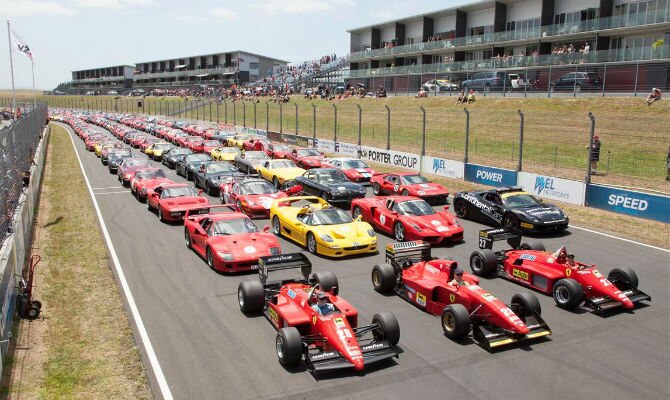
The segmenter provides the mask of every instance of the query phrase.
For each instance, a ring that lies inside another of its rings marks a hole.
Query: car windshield
[[[261,180],[256,181],[246,182],[241,183],[240,188],[240,193],[243,195],[250,195],[269,194],[276,193],[277,189],[268,182]]]
[[[416,175],[404,175],[400,177],[401,181],[402,184],[406,184],[408,185],[415,184],[428,183],[428,180],[423,176],[419,174],[414,174]]]
[[[163,150],[169,149],[169,148],[173,147],[173,145],[168,143],[158,143],[154,145],[154,149]]]
[[[204,141],[203,144],[205,146],[211,147],[212,146],[219,146],[220,144],[220,142],[216,140],[206,140],[208,141]]]
[[[350,160],[343,160],[342,163],[342,168],[345,169],[352,169],[369,168],[369,166],[364,162],[360,160],[354,159]]]
[[[187,196],[194,197],[198,195],[192,187],[188,186],[184,186],[182,187],[178,187],[166,188],[163,190],[162,197],[164,198],[183,197]]]
[[[509,207],[522,207],[533,206],[537,205],[541,203],[537,198],[529,194],[524,193],[515,194],[509,195],[503,198],[504,204]]]
[[[196,136],[192,136],[185,139],[186,142],[202,142],[202,139],[200,137]]]
[[[258,229],[249,218],[238,218],[231,220],[224,220],[216,221],[214,225],[213,236],[219,236],[235,234],[240,234],[258,232]]]
[[[327,208],[329,209],[315,211],[313,212],[312,223],[314,225],[329,225],[344,224],[353,222],[353,221],[350,215],[342,210],[335,208]]]
[[[325,170],[316,172],[317,181],[320,183],[331,183],[348,181],[345,175],[339,170],[330,169],[332,170]]]
[[[245,154],[245,158],[248,159],[264,159],[269,158],[265,152],[257,151],[253,151],[251,152],[246,152]]]
[[[431,215],[436,214],[434,210],[426,201],[422,200],[412,200],[399,203],[398,206],[400,213],[404,215],[411,215],[416,216]]]
[[[236,147],[220,147],[219,149],[220,153],[238,153],[241,151]]]
[[[313,149],[301,149],[296,151],[299,156],[319,156],[321,155],[317,150]]]
[[[201,153],[197,153],[199,154],[191,154],[186,156],[185,158],[185,162],[187,163],[192,162],[196,162],[207,161],[211,159],[209,155]]]
[[[193,152],[189,149],[181,148],[175,148],[169,153],[172,155],[179,155],[190,154]]]
[[[270,163],[270,168],[278,169],[281,168],[295,168],[296,166],[293,161],[289,160],[278,160]]]
[[[274,145],[273,147],[273,151],[290,151],[290,147],[285,145]]]
[[[160,169],[156,170],[140,171],[137,173],[137,177],[147,179],[166,177],[164,170]]]
[[[124,166],[128,167],[133,166],[139,166],[148,165],[148,163],[146,160],[138,159],[126,159],[124,162]]]
[[[236,171],[236,168],[226,163],[214,163],[207,165],[205,170],[207,174],[209,174],[221,172],[231,172]]]
[[[131,156],[131,151],[129,150],[117,150],[111,154],[111,156],[116,157],[122,157]]]

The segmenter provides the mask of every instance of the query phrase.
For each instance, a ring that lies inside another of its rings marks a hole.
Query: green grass
[[[517,169],[519,158],[520,109],[525,116],[522,170],[574,179],[584,179],[588,162],[587,146],[589,139],[591,122],[587,114],[591,111],[596,119],[596,133],[600,135],[602,143],[599,172],[605,172],[609,161],[608,176],[594,176],[593,182],[644,188],[666,192],[670,191],[665,180],[665,163],[670,132],[670,103],[663,101],[647,108],[642,98],[607,98],[549,99],[497,98],[487,97],[467,106],[470,114],[469,162]],[[349,99],[338,102],[319,100],[310,101],[294,96],[294,102],[281,105],[263,101],[255,105],[249,102],[207,103],[197,108],[197,102],[175,98],[145,98],[142,109],[137,107],[137,98],[60,96],[45,98],[53,105],[79,106],[83,108],[140,112],[154,114],[179,111],[191,107],[196,108],[177,114],[181,117],[211,121],[221,121],[254,127],[262,128],[287,133],[296,133],[296,105],[298,134],[333,140],[335,136],[335,105],[337,109],[337,140],[358,143],[358,104],[361,108],[361,142],[368,146],[387,147],[387,112],[384,106],[390,107],[390,141],[392,149],[419,153],[422,146],[422,113],[419,107],[423,106],[426,112],[426,154],[463,161],[465,153],[466,114],[462,105],[456,105],[454,97],[440,97],[417,100],[411,97],[396,97],[385,99]]]

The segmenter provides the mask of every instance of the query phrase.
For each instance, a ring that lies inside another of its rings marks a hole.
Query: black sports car
[[[236,155],[234,161],[235,166],[241,171],[245,172],[249,174],[256,173],[256,169],[266,160],[270,158],[265,152],[261,151],[246,151]]]
[[[219,193],[219,186],[223,177],[245,177],[246,175],[240,172],[231,163],[220,161],[212,161],[201,164],[199,168],[195,173],[194,178],[195,187],[202,187],[206,193],[217,197]]]
[[[549,204],[544,204],[541,200],[517,187],[503,187],[487,190],[481,190],[456,193],[453,201],[454,211],[458,217],[479,220],[498,226],[517,228],[532,232],[548,232],[566,229],[570,220],[559,207]]]
[[[349,181],[342,171],[336,168],[317,168],[306,171],[302,176],[297,177],[295,181],[303,186],[303,192],[307,194],[318,196],[331,203],[350,204],[352,199],[365,197],[366,193],[366,189],[361,185]]]
[[[209,155],[202,153],[193,153],[185,156],[178,161],[175,168],[178,175],[181,175],[187,178],[187,180],[193,180],[194,175],[195,171],[199,170],[200,166],[204,163],[209,161],[213,161]]]
[[[107,165],[110,173],[115,174],[117,171],[119,165],[124,158],[128,158],[132,157],[132,153],[130,149],[118,149],[109,152],[108,157],[108,161]]]
[[[193,151],[187,148],[173,147],[163,154],[162,160],[162,164],[163,164],[172,169],[175,168],[178,161],[187,155],[193,154]]]

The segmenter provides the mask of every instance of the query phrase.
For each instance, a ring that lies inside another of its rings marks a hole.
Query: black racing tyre
[[[189,232],[187,228],[185,228],[184,231],[186,247],[190,249],[192,248],[192,241]],[[159,207],[159,211],[160,213],[160,209]]]
[[[511,307],[514,312],[519,316],[523,318],[529,316],[533,315],[534,313],[541,314],[541,306],[539,301],[537,297],[533,294],[529,292],[523,292],[513,295],[511,302]]]
[[[546,250],[544,245],[540,242],[536,241],[530,241],[532,242],[523,243],[521,244],[520,249],[525,250],[533,250],[544,251]]]
[[[478,276],[489,276],[493,274],[496,270],[498,266],[498,262],[496,254],[492,250],[486,249],[481,249],[472,253],[470,257],[470,267],[473,273]]]
[[[568,310],[573,310],[579,306],[584,300],[584,294],[582,286],[576,280],[569,278],[559,279],[554,285],[553,290],[553,297],[558,307]]]
[[[454,211],[457,217],[462,218],[467,218],[468,213],[467,209],[467,205],[464,200],[459,200],[454,203]]]
[[[275,215],[272,219],[272,231],[276,236],[281,237],[281,226],[280,222],[279,217]]]
[[[378,329],[373,330],[373,335],[377,341],[385,339],[390,345],[395,346],[399,342],[400,336],[400,331],[399,324],[396,317],[390,312],[381,312],[373,315],[372,323],[380,325]]]
[[[297,366],[301,360],[303,353],[303,345],[301,336],[297,328],[293,327],[281,328],[277,333],[276,340],[276,350],[279,362],[283,366],[289,368]]]
[[[384,294],[390,293],[395,286],[396,282],[396,275],[393,266],[386,264],[378,264],[373,267],[371,275],[372,284],[374,289],[378,292]]]
[[[381,188],[379,184],[380,183],[374,182],[372,185],[372,190],[374,195],[376,196],[381,195]]]
[[[280,189],[281,186],[277,177],[275,175],[272,179],[272,182],[274,186],[278,189]]]
[[[405,227],[404,226],[401,222],[397,222],[394,226],[394,237],[396,241],[401,242],[405,241],[406,239]]]
[[[238,304],[242,313],[247,314],[253,314],[260,313],[263,309],[265,305],[265,295],[264,288],[260,281],[241,281],[238,287]]]
[[[306,246],[309,252],[313,254],[318,255],[317,244],[314,234],[312,232],[308,232],[306,236]]]
[[[333,294],[337,295],[339,290],[338,281],[337,277],[333,272],[329,271],[325,271],[323,272],[313,273],[310,279],[316,281],[319,285],[320,289],[325,292],[330,292],[331,289],[334,288]]]
[[[352,211],[352,218],[355,220],[358,216],[362,216],[362,212],[360,208],[361,207],[355,206]]]
[[[445,335],[452,340],[459,340],[465,337],[470,331],[471,326],[468,311],[462,304],[454,303],[446,306],[441,315],[441,324]]]
[[[503,227],[508,228],[517,228],[519,227],[519,223],[518,219],[514,214],[508,213],[503,218],[503,222],[502,220]]]
[[[619,290],[624,291],[637,289],[639,280],[634,270],[628,267],[622,267],[618,268],[615,268],[610,271],[608,275],[608,280],[618,288]]]

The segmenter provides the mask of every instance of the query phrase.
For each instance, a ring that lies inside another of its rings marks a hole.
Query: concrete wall
[[[541,14],[541,2],[534,0],[528,0],[523,2],[518,3],[514,3],[507,6],[507,22],[510,22],[535,18],[540,18]]]

